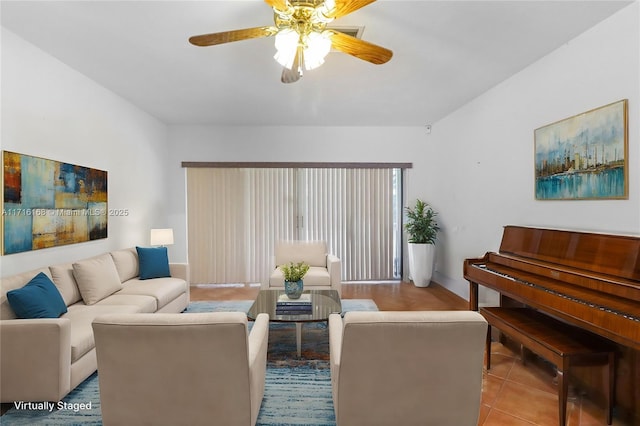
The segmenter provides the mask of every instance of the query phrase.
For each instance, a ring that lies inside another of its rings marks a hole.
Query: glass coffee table
[[[330,314],[335,313],[341,313],[342,309],[339,295],[336,290],[305,290],[299,301],[308,300],[310,305],[310,310],[306,310],[298,312],[290,312],[282,313],[278,306],[278,300],[286,300],[286,298],[284,290],[272,289],[260,290],[256,299],[247,313],[247,317],[251,320],[255,320],[259,313],[265,313],[269,315],[269,320],[275,322],[291,322],[296,324],[296,336],[297,356],[301,357],[301,344],[302,324],[305,322],[318,322],[327,321]],[[295,298],[292,302],[296,302]]]

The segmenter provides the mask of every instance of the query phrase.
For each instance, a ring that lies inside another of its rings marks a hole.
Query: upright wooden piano
[[[500,293],[500,303],[505,306],[520,303],[606,338],[618,344],[622,362],[618,367],[617,399],[636,421],[640,415],[640,307],[640,237],[524,227],[520,226],[505,226],[498,254],[490,251],[480,258],[465,259],[463,267],[465,279],[470,283],[470,310],[478,310],[478,285],[495,290]]]

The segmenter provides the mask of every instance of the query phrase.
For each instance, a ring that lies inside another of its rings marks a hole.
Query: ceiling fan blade
[[[390,50],[376,45],[337,31],[331,31],[332,35],[331,40],[333,48],[342,52],[372,63],[375,64],[383,64],[389,61],[394,53]]]
[[[267,4],[276,9],[280,11],[285,11],[288,9],[289,5],[287,0],[264,0]]]
[[[303,74],[302,70],[303,56],[303,48],[300,46],[298,46],[291,69],[284,67],[281,77],[281,82],[286,84],[293,83],[297,81],[301,78]]]
[[[189,38],[189,42],[194,45],[203,47],[244,40],[249,39],[259,38],[273,36],[278,32],[277,28],[270,26],[265,26],[263,27],[259,27],[236,30],[193,36]]]
[[[328,13],[328,17],[336,19],[351,13],[367,5],[376,1],[377,0],[335,0],[335,8]]]

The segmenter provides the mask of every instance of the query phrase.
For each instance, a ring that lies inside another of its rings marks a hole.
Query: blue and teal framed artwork
[[[77,165],[7,151],[3,151],[3,183],[2,254],[10,254],[107,238],[107,172]]]
[[[628,199],[628,114],[627,107],[628,101],[624,99],[548,125],[534,130],[535,146],[535,198],[540,200],[624,199]]]

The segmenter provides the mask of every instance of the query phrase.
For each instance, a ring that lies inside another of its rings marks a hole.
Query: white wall
[[[468,298],[468,285],[461,273],[464,258],[482,256],[486,250],[498,250],[503,225],[514,224],[640,235],[639,136],[640,79],[639,6],[636,2],[433,125],[433,131],[428,142],[416,157],[415,178],[425,184],[424,194],[439,212],[443,228],[440,237],[436,278],[457,293]],[[622,99],[629,99],[629,199],[601,201],[536,201],[534,197],[534,158],[533,129]],[[484,294],[485,299],[493,297],[489,294]]]
[[[109,208],[128,209],[129,215],[125,217],[109,217],[107,239],[4,256],[0,257],[0,275],[5,276],[47,265],[81,259],[110,250],[138,245],[149,245],[149,228],[168,226],[165,221],[167,200],[165,196],[166,180],[164,169],[167,159],[167,129],[165,125],[7,30],[2,29],[1,124],[0,143],[2,149],[108,171]]]

